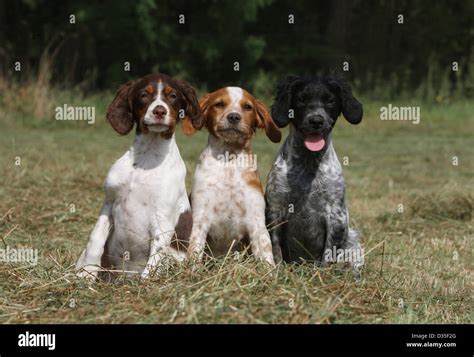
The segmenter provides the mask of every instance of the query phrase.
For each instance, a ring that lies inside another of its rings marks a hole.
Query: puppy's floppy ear
[[[264,128],[265,132],[267,136],[272,142],[276,143],[280,142],[281,138],[281,132],[275,124],[270,114],[269,108],[260,100],[256,99],[255,101],[258,120],[258,128]]]
[[[336,87],[339,96],[340,96],[342,107],[342,113],[346,120],[352,124],[357,124],[361,122],[363,114],[363,108],[361,103],[353,96],[351,88],[349,84],[345,80],[332,78],[329,83]]]
[[[190,135],[202,128],[203,124],[202,112],[200,108],[194,88],[188,83],[184,81],[180,80],[176,80],[177,85],[180,93],[183,105],[184,114],[185,116],[182,123],[182,127],[183,131],[186,135]]]
[[[209,108],[210,104],[211,97],[211,93],[209,93],[199,99],[199,105],[203,114],[204,119],[204,121],[207,116],[207,112]]]
[[[106,113],[106,119],[111,125],[114,130],[121,135],[124,135],[129,133],[133,127],[134,123],[132,108],[131,93],[135,80],[130,80],[124,84],[119,87],[112,102],[109,106]]]
[[[274,102],[272,106],[271,114],[275,123],[281,128],[289,124],[290,119],[289,116],[290,105],[291,103],[292,91],[294,84],[299,81],[300,77],[295,75],[289,75],[277,85],[277,93]]]
[[[208,112],[211,102],[211,93],[209,93],[199,99],[199,105],[202,112],[203,124],[203,126],[206,125],[208,116]]]

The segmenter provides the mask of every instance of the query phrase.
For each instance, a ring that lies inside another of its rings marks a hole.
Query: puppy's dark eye
[[[336,98],[329,98],[326,100],[326,104],[329,106],[334,106],[336,102],[335,99]]]
[[[298,96],[300,97],[297,97],[297,103],[300,104],[305,104],[306,99],[302,96]]]
[[[251,105],[247,103],[245,105],[244,103],[243,109],[247,111],[251,111],[253,109],[252,105]]]
[[[222,108],[224,107],[224,103],[221,101],[217,102],[213,105],[218,108]]]
[[[173,92],[169,94],[168,97],[170,100],[176,100],[177,98],[177,94]]]
[[[148,101],[149,99],[149,94],[145,92],[143,92],[140,96],[140,100],[144,101]]]

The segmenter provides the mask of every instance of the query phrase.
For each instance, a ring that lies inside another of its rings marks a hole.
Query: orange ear
[[[209,108],[211,98],[211,94],[207,94],[199,100],[199,105],[201,110],[204,115],[205,117],[207,113],[207,111]]]
[[[185,135],[189,135],[188,136],[193,134],[199,129],[197,129],[193,126],[192,121],[187,115],[182,122],[182,129]]]
[[[258,128],[264,128],[267,136],[272,142],[276,143],[280,142],[281,138],[281,133],[279,129],[274,122],[270,114],[269,108],[261,101],[257,99],[256,102],[256,108],[258,119]]]

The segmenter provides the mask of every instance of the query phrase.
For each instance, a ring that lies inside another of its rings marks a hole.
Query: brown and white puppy
[[[106,114],[107,120],[119,134],[126,135],[136,124],[136,134],[134,142],[127,152],[114,163],[107,176],[105,183],[105,201],[99,217],[86,248],[82,253],[76,265],[79,276],[95,278],[102,267],[112,270],[120,270],[129,274],[138,273],[145,277],[160,266],[166,256],[172,256],[181,261],[186,255],[186,249],[172,243],[173,238],[186,241],[191,231],[192,221],[189,202],[185,186],[186,168],[175,141],[174,133],[177,123],[182,122],[186,133],[202,127],[202,115],[194,89],[186,82],[173,79],[163,74],[150,74],[138,80],[130,81],[120,87]]]
[[[251,150],[251,139],[257,128],[263,128],[270,140],[276,143],[281,140],[281,134],[271,117],[267,106],[248,92],[238,87],[226,87],[209,94],[200,100],[200,105],[203,112],[204,124],[209,132],[208,144],[201,155],[195,171],[191,198],[193,211],[193,228],[190,240],[189,254],[201,258],[207,241],[210,255],[221,256],[229,252],[240,251],[249,245],[254,256],[274,265],[270,237],[265,224],[265,202],[262,188],[256,168],[257,161]]]

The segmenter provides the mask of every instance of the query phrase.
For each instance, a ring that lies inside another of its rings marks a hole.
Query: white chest
[[[135,238],[142,235],[147,240],[150,232],[159,221],[167,221],[172,227],[177,222],[180,213],[190,206],[186,196],[185,181],[186,169],[174,139],[167,140],[156,143],[136,140],[132,147],[113,165],[106,179],[105,186],[106,193],[113,203],[113,213],[115,230],[120,233],[122,238],[127,236]]]
[[[243,241],[248,240],[249,230],[256,226],[255,221],[264,222],[264,198],[260,191],[249,185],[248,178],[250,170],[249,165],[237,159],[229,161],[219,160],[206,149],[203,153],[195,172],[192,195],[193,215],[199,221],[205,221],[208,226],[208,243],[214,255],[225,254],[232,245],[234,249],[239,249]],[[253,172],[256,176],[255,168],[252,167]]]

